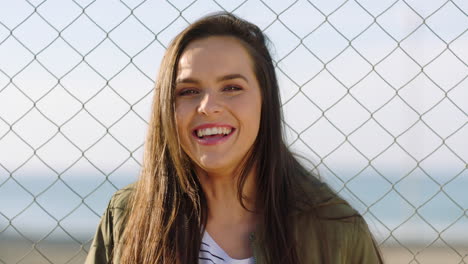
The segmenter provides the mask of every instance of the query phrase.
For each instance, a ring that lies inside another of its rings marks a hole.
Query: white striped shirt
[[[254,258],[252,257],[245,259],[234,259],[228,256],[225,252],[213,239],[205,230],[202,240],[201,248],[199,254],[199,264],[254,264]]]

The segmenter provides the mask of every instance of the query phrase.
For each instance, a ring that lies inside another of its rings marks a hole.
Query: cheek
[[[257,138],[257,136],[260,125],[261,113],[261,103],[260,99],[252,96],[247,100],[237,106],[236,108],[239,109],[239,113],[246,129],[249,133],[249,137]]]
[[[178,129],[180,128],[180,129],[188,122],[188,118],[190,115],[189,110],[190,106],[185,102],[181,101],[183,102],[176,102],[175,107],[175,117]]]
[[[182,118],[183,116],[179,110],[180,109],[176,108],[175,117],[176,126],[178,134],[180,134],[182,132],[181,127],[183,123],[183,118]]]
[[[177,106],[176,105],[175,117],[177,132],[179,136],[179,140],[183,145],[186,140],[188,127],[188,113],[185,112],[183,107]]]
[[[260,93],[260,91],[257,91],[251,98],[249,110],[252,117],[252,119],[258,120],[257,121],[259,124],[260,122],[261,111],[262,105],[262,101]]]

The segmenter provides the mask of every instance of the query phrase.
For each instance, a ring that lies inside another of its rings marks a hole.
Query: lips
[[[234,133],[236,129],[228,124],[210,123],[212,124],[205,124],[198,126],[192,131],[192,135],[199,144],[206,145],[214,145],[222,143],[229,139]]]

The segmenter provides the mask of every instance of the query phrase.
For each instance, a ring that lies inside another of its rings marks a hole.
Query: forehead
[[[191,75],[205,72],[209,72],[214,75],[219,74],[223,74],[235,72],[240,73],[245,73],[248,71],[252,71],[253,67],[252,60],[247,50],[241,42],[241,41],[233,37],[225,36],[217,36],[213,37],[208,37],[194,41],[188,44],[184,50],[179,60],[177,72],[179,76]]]

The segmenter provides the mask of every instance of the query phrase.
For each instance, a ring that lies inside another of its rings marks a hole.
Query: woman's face
[[[232,37],[217,36],[205,38],[191,42],[183,52],[179,61],[176,80],[175,103],[177,128],[182,148],[196,165],[206,172],[220,174],[233,173],[254,143],[259,130],[261,110],[261,92],[253,68],[253,63],[247,51],[238,40]]]

